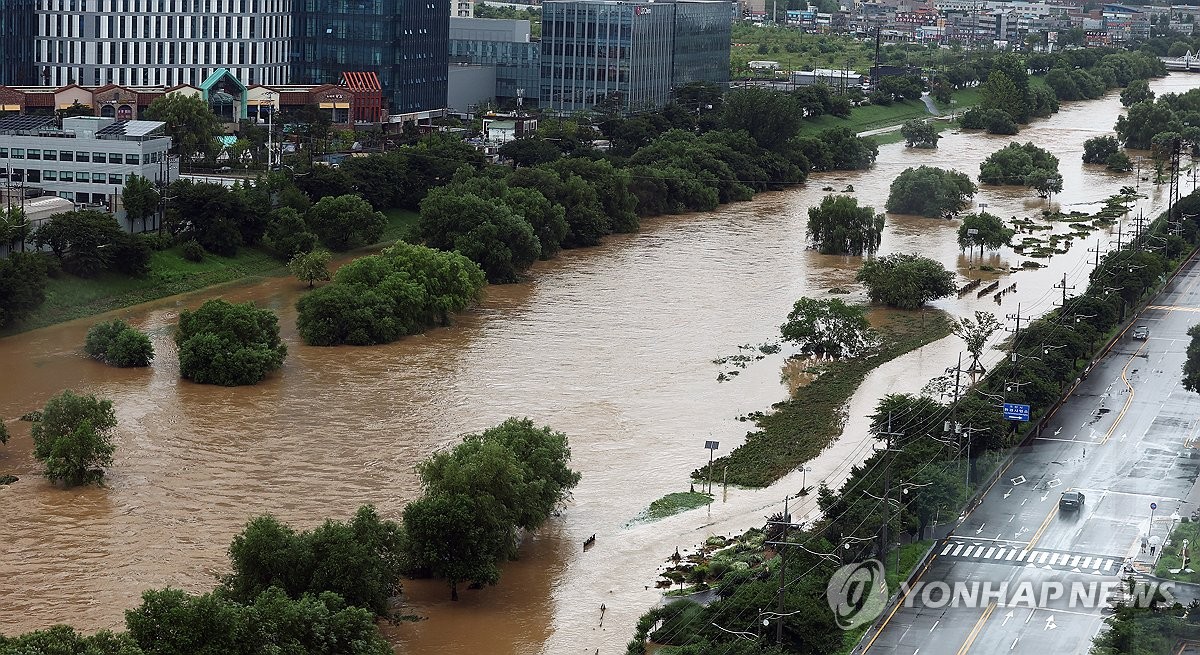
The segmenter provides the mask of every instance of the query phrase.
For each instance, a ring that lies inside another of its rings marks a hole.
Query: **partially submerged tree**
[[[230,386],[255,384],[282,365],[287,349],[279,336],[278,318],[271,311],[254,307],[251,303],[233,304],[223,300],[210,300],[194,311],[181,311],[175,339],[179,349],[180,375],[197,383]]]
[[[937,261],[919,255],[897,253],[865,262],[855,278],[866,285],[871,300],[901,309],[917,309],[927,302],[950,295],[955,292],[954,275]]]
[[[796,301],[787,321],[780,328],[782,339],[798,344],[802,353],[846,357],[857,356],[875,344],[874,333],[866,317],[866,307],[850,305],[839,299],[826,299],[820,300],[804,297]]]
[[[94,324],[87,333],[84,350],[89,356],[114,367],[148,367],[154,355],[153,347],[148,336],[119,319]]]
[[[941,137],[937,129],[931,122],[920,119],[913,119],[904,123],[901,129],[901,133],[905,140],[906,147],[913,147],[925,149],[937,148],[938,141]]]
[[[100,399],[93,395],[77,395],[66,389],[48,402],[32,426],[34,457],[44,465],[44,475],[53,482],[63,481],[70,486],[100,481],[104,474],[103,468],[111,465],[115,448],[112,442],[112,431],[117,422],[111,401]]]
[[[983,211],[963,216],[958,232],[958,243],[963,250],[979,247],[981,255],[984,248],[995,250],[1008,245],[1015,234],[1014,230],[1006,226],[1001,218]]]
[[[331,277],[328,265],[331,260],[331,254],[323,249],[309,252],[299,252],[294,255],[287,265],[290,272],[298,279],[307,283],[310,289],[314,287],[315,281],[329,281]]]
[[[904,169],[891,183],[886,207],[889,212],[948,218],[955,215],[966,206],[978,189],[969,176],[961,172],[926,166]]]
[[[1000,329],[1001,325],[995,315],[989,312],[976,311],[974,320],[964,317],[955,322],[952,327],[953,333],[964,341],[967,349],[972,357],[972,362],[969,368],[971,372],[980,374],[984,373],[984,367],[979,362],[987,342],[995,332]]]
[[[875,213],[872,207],[859,207],[856,199],[849,196],[827,195],[818,206],[808,208],[808,233],[811,241],[822,254],[855,255],[875,252],[879,245],[884,225],[884,215]]]

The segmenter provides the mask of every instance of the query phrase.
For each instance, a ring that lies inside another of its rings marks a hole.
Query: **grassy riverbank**
[[[181,245],[152,253],[148,275],[138,278],[112,273],[105,273],[95,278],[87,279],[66,275],[49,280],[46,291],[46,301],[20,324],[11,326],[0,334],[8,335],[97,314],[211,286],[257,276],[280,276],[288,274],[285,265],[263,248],[242,248],[235,257],[225,257],[209,254],[200,262],[193,262],[183,258]],[[417,213],[403,210],[387,211],[388,221],[381,243],[363,250],[371,250],[409,236],[416,225]]]
[[[652,502],[647,510],[643,511],[634,521],[650,522],[666,518],[693,509],[713,503],[713,496],[705,493],[690,491],[670,493]]]
[[[898,126],[911,119],[933,117],[921,100],[908,100],[887,106],[879,105],[866,105],[853,108],[849,117],[843,118],[827,115],[804,121],[800,131],[800,136],[814,136],[824,130],[837,127],[846,127],[857,133],[894,126]],[[958,113],[976,105],[980,100],[980,91],[976,88],[968,88],[952,92],[952,104],[937,104],[943,114]],[[897,132],[895,139],[890,139],[891,133],[871,137],[881,144],[895,142],[901,140]]]
[[[791,398],[774,405],[771,413],[757,413],[751,416],[760,430],[748,434],[746,442],[727,455],[713,462],[713,470],[722,471],[728,466],[728,483],[749,487],[765,487],[820,454],[841,434],[844,421],[843,408],[870,372],[887,362],[950,334],[951,318],[939,309],[915,312],[893,312],[879,330],[883,342],[875,354],[868,357],[814,364],[809,368],[818,375],[812,382],[799,388]],[[693,471],[693,478],[703,479],[704,468]]]

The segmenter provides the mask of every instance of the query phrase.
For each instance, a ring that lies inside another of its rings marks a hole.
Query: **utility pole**
[[[788,530],[790,526],[790,514],[788,508],[788,499],[785,497],[785,505],[783,518],[784,524],[783,529],[782,542],[779,547],[780,557],[779,586],[777,596],[777,612],[780,616],[777,619],[776,634],[776,644],[782,644],[783,632],[784,596],[784,579],[786,568],[786,558]]]
[[[1067,291],[1076,289],[1073,285],[1068,287],[1067,284],[1067,274],[1064,272],[1061,284],[1052,285],[1052,288],[1057,288],[1062,290],[1062,303],[1061,307],[1065,308],[1067,299]]]
[[[1135,222],[1135,230],[1134,235],[1131,240],[1135,250],[1140,252],[1144,228],[1144,213],[1140,209],[1138,216]],[[1168,212],[1168,220],[1170,221],[1170,215]]]
[[[880,553],[881,559],[886,556],[889,543],[889,526],[891,518],[891,461],[888,461],[884,469],[884,519],[882,529],[882,541]],[[903,433],[894,432],[892,426],[892,413],[889,412],[887,428],[886,432],[880,433],[886,440],[885,453],[899,452],[899,448],[894,448],[893,438],[903,436]]]
[[[1020,309],[1020,303],[1018,303],[1016,314],[1007,314],[1006,319],[1011,320],[1015,320],[1015,328],[1010,329],[1006,327],[1005,330],[1013,333],[1013,336],[1010,354],[1011,360],[1014,369],[1012,373],[1014,375],[1019,372],[1019,358],[1017,352],[1017,345],[1019,338],[1021,323],[1023,319]],[[1004,398],[1007,399],[1007,394]]]
[[[1100,259],[1101,251],[1098,238],[1096,242],[1096,247],[1093,249],[1088,249],[1088,252],[1095,254],[1095,260],[1093,263],[1094,266],[1098,268],[1100,264]]]

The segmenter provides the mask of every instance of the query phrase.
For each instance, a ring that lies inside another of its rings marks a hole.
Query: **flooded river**
[[[714,212],[649,220],[641,232],[538,264],[529,283],[489,288],[485,302],[449,327],[380,347],[326,349],[303,346],[296,335],[294,301],[305,289],[292,279],[268,279],[160,301],[114,313],[149,331],[159,354],[151,370],[116,370],[88,360],[80,352],[89,319],[0,340],[0,416],[7,417],[15,438],[0,450],[0,472],[22,476],[0,494],[0,633],[14,633],[62,622],[87,630],[117,626],[143,590],[168,585],[196,592],[210,589],[227,565],[225,547],[247,519],[267,511],[303,528],[331,517],[346,519],[360,503],[373,503],[394,519],[419,490],[414,465],[434,450],[516,414],[567,432],[582,480],[567,511],[528,541],[497,587],[465,593],[453,604],[444,585],[430,581],[407,582],[408,610],[427,619],[384,628],[402,653],[623,653],[635,618],[658,599],[652,588],[657,565],[677,546],[686,549],[711,534],[736,532],[754,525],[800,483],[792,477],[765,491],[730,490],[712,506],[648,525],[629,522],[662,494],[688,489],[688,472],[707,461],[704,440],[720,440],[719,456],[738,444],[748,425],[735,419],[783,398],[779,356],[757,363],[730,382],[718,383],[714,358],[735,353],[737,345],[771,340],[795,298],[853,284],[858,259],[821,256],[805,248],[806,209],[826,195],[820,188],[853,185],[860,202],[882,207],[889,183],[904,167],[922,164],[950,166],[977,176],[979,161],[1012,138],[948,134],[934,152],[884,146],[873,171],[814,176],[806,187],[770,194]],[[181,382],[170,332],[180,310],[219,295],[235,301],[252,300],[279,313],[290,352],[281,374],[257,386],[226,389]],[[115,462],[104,488],[56,490],[36,476],[26,424],[11,421],[66,387],[112,398],[120,421]],[[1115,93],[1099,101],[1071,105],[1019,134],[1059,156],[1065,189],[1052,202],[1089,211],[1134,176],[1116,176],[1079,162],[1084,139],[1110,131],[1121,108]],[[861,417],[884,392],[913,391],[953,363],[962,345],[951,337],[876,370],[852,401],[845,438],[815,461],[808,481],[837,483],[868,452]],[[1019,286],[999,307],[989,298],[940,301],[937,306],[964,316],[978,309],[1039,314],[1049,310],[1064,272],[1078,291],[1086,285],[1088,249],[1111,238],[1103,231],[1037,270],[1003,276]],[[957,222],[889,216],[882,252],[919,251],[968,272],[955,241]],[[976,198],[996,214],[1029,216],[1047,204],[1020,189],[985,190]],[[1200,76],[1177,75],[1151,84],[1157,92],[1200,86]],[[1165,203],[1165,191],[1142,182],[1147,208]],[[993,264],[1017,265],[1025,259],[1005,250]],[[595,532],[598,544],[584,554],[579,544]]]

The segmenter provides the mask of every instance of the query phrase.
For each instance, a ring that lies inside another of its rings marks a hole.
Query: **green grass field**
[[[44,304],[19,325],[11,326],[2,334],[12,334],[101,313],[211,286],[257,276],[280,276],[288,274],[285,265],[264,248],[241,248],[235,257],[225,257],[209,254],[200,262],[191,262],[182,257],[180,245],[153,253],[150,262],[150,271],[145,277],[135,278],[113,273],[106,273],[94,279],[86,279],[65,275],[49,281]],[[361,250],[365,253],[400,239],[411,238],[418,214],[405,210],[393,210],[385,213],[389,220],[380,244]]]

